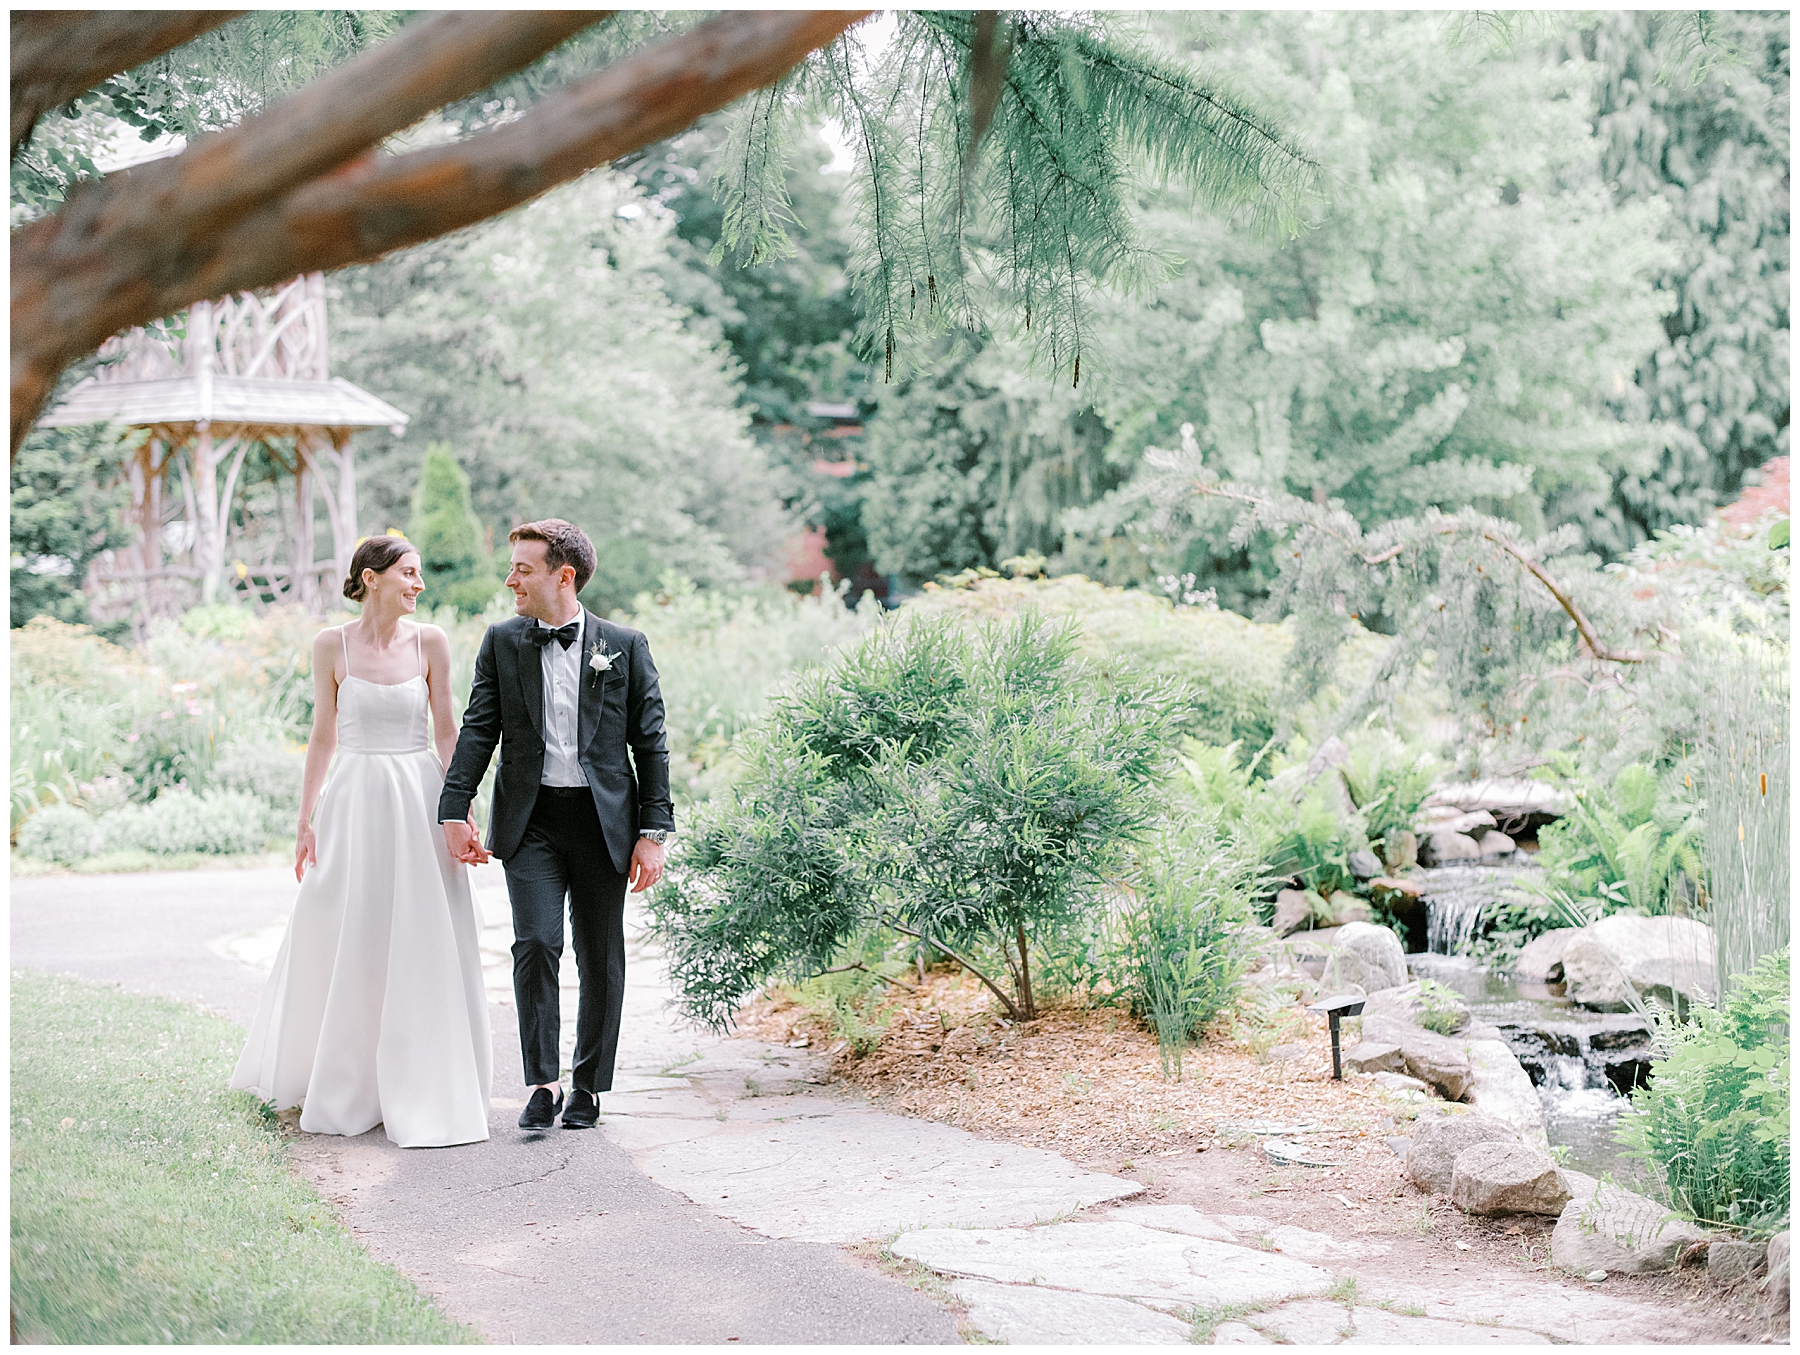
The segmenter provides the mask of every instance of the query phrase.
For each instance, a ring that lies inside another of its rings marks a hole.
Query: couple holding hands
[[[412,620],[423,585],[418,549],[399,536],[371,537],[357,547],[343,591],[363,607],[357,620],[320,632],[314,646],[315,713],[305,772],[296,863],[300,894],[232,1082],[283,1108],[300,1106],[303,1131],[357,1136],[380,1124],[400,1147],[446,1146],[487,1139],[493,1051],[477,940],[480,930],[466,867],[501,858],[514,917],[513,976],[527,1099],[521,1129],[590,1128],[598,1121],[597,1095],[611,1088],[624,989],[624,895],[656,884],[674,825],[659,679],[644,634],[598,618],[577,600],[597,565],[593,543],[574,525],[554,518],[514,528],[508,577],[518,615],[486,630],[459,733],[450,710],[450,645],[442,630]],[[567,1103],[560,1085],[560,968],[566,902],[579,979],[576,1039]],[[500,753],[487,846],[480,843],[470,805],[496,748]]]

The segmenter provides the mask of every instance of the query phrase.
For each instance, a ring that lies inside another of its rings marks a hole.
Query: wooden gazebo
[[[324,275],[313,272],[266,295],[243,294],[196,304],[183,316],[113,337],[100,351],[101,367],[37,422],[41,428],[111,423],[126,429],[122,473],[130,489],[129,515],[140,530],[136,545],[97,561],[88,581],[91,590],[129,598],[139,616],[177,610],[195,600],[214,601],[231,588],[260,601],[300,601],[316,611],[337,589],[320,589],[320,576],[342,577],[358,539],[356,478],[351,439],[358,429],[383,428],[402,434],[409,416],[346,380],[329,376]],[[293,508],[276,537],[264,532],[260,561],[231,560],[231,547],[245,539],[232,523],[240,473],[250,452],[259,445],[290,486]],[[323,491],[332,544],[330,560],[316,560],[316,498]]]

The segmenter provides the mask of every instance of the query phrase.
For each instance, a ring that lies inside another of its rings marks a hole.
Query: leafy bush
[[[32,814],[18,830],[18,848],[24,855],[69,866],[92,855],[97,836],[95,819],[80,808],[67,804],[50,804]]]
[[[1372,846],[1384,845],[1400,832],[1411,831],[1431,787],[1445,769],[1433,755],[1411,746],[1393,731],[1367,727],[1346,737],[1350,757],[1341,774]]]
[[[193,853],[226,855],[255,852],[264,847],[269,831],[266,806],[254,797],[238,791],[209,791],[198,795],[179,790],[164,793],[149,805],[131,805],[102,815],[98,821],[95,853],[136,850],[166,857]]]
[[[661,676],[674,787],[677,795],[701,801],[731,777],[734,767],[731,751],[736,738],[765,712],[772,696],[799,673],[829,659],[838,647],[858,640],[882,613],[879,604],[869,597],[853,609],[845,606],[841,590],[803,599],[785,590],[702,591],[683,577],[669,575],[658,593],[638,596],[631,614],[620,619],[646,633]]]
[[[1113,914],[1101,953],[1101,970],[1137,1016],[1156,1030],[1165,1074],[1171,1069],[1180,1077],[1184,1049],[1217,1014],[1231,1004],[1247,959],[1253,918],[1252,899],[1260,885],[1255,856],[1218,831],[1217,822],[1201,819],[1167,828],[1139,852],[1130,883],[1133,897]]]
[[[1030,952],[1070,945],[1091,916],[1103,884],[1121,866],[1127,841],[1149,823],[1175,694],[1159,683],[1100,680],[1075,658],[1075,630],[1030,614],[971,633],[953,617],[895,618],[833,664],[805,675],[744,744],[744,776],[702,812],[678,849],[668,885],[650,904],[686,1012],[718,1029],[728,1026],[738,1002],[773,977],[799,980],[831,966],[840,950],[884,929],[920,938],[977,974],[1014,1016],[1034,1016]],[[995,956],[1008,970],[1008,989],[988,975]]]
[[[1686,1024],[1667,1013],[1658,1014],[1659,1037],[1669,1048],[1669,1057],[1653,1065],[1650,1084],[1632,1093],[1633,1108],[1616,1131],[1620,1142],[1653,1170],[1674,1207],[1696,1219],[1769,1233],[1785,1225],[1790,1209],[1789,951],[1784,948],[1738,979],[1721,1008],[1694,1007]]]
[[[304,774],[305,752],[288,748],[274,741],[244,740],[229,743],[220,750],[213,767],[211,784],[222,790],[243,792],[265,804],[272,825],[291,825],[297,821]]]
[[[1251,749],[1262,748],[1274,735],[1283,661],[1293,642],[1284,627],[1256,623],[1229,611],[1174,606],[1170,599],[1142,591],[1108,587],[1076,574],[1049,579],[1008,579],[973,571],[943,585],[928,585],[925,594],[907,605],[926,614],[950,613],[969,618],[999,618],[1033,610],[1053,618],[1072,618],[1080,623],[1079,647],[1084,657],[1101,671],[1113,666],[1158,675],[1179,684],[1186,695],[1176,715],[1178,731],[1219,746],[1236,741]]]

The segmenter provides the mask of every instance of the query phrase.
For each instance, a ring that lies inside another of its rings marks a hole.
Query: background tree
[[[70,623],[87,622],[89,608],[80,587],[90,564],[103,551],[125,545],[127,536],[118,516],[126,495],[122,485],[107,486],[116,479],[115,433],[101,426],[81,429],[46,430],[33,433],[12,462],[10,484],[10,610],[11,626],[18,627],[39,614]]]
[[[451,605],[464,615],[478,615],[502,587],[495,567],[493,552],[472,509],[469,480],[447,442],[429,444],[413,501],[407,536],[419,549],[429,605]]]
[[[375,521],[404,522],[409,507],[395,487],[415,483],[423,443],[452,441],[470,475],[473,511],[498,542],[519,521],[558,514],[580,524],[594,540],[601,560],[583,599],[603,612],[628,603],[672,569],[702,583],[727,583],[766,565],[791,527],[765,458],[745,433],[746,416],[737,403],[736,370],[714,320],[689,314],[666,295],[674,220],[624,177],[600,170],[508,217],[339,276],[333,305],[334,363],[346,376],[415,413],[405,440],[372,432],[361,450],[362,482]]]
[[[1656,202],[1667,205],[1662,234],[1675,251],[1655,281],[1672,303],[1663,321],[1663,341],[1635,373],[1644,411],[1657,425],[1656,454],[1649,464],[1615,470],[1615,494],[1635,534],[1695,520],[1736,494],[1747,472],[1788,451],[1789,391],[1789,15],[1719,11],[1706,16],[1706,44],[1697,47],[1686,16],[1661,12],[1602,13],[1567,40],[1568,53],[1592,64],[1603,174],[1621,203]]]

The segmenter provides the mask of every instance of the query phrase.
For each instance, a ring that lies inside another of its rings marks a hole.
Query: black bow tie
[[[553,638],[566,650],[575,642],[579,635],[580,629],[580,621],[574,621],[558,628],[549,628],[539,625],[530,632],[530,637],[534,643],[541,647],[547,645]]]

